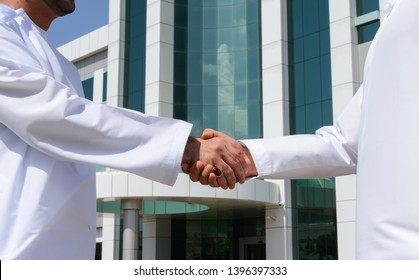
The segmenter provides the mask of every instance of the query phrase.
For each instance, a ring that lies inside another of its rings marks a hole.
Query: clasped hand
[[[187,143],[182,161],[182,171],[189,175],[191,180],[195,182],[199,180],[201,184],[213,187],[221,187],[224,189],[233,189],[236,183],[244,183],[246,178],[257,175],[256,169],[252,158],[247,148],[239,142],[228,136],[220,132],[210,129],[206,129],[200,138],[189,138]]]

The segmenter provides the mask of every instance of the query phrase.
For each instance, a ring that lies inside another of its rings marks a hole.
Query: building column
[[[143,260],[169,260],[171,257],[171,221],[170,217],[166,218],[161,218],[154,215],[148,215],[143,217],[143,238],[142,242],[143,246]]]
[[[359,48],[356,37],[357,32],[353,23],[356,15],[356,4],[354,0],[348,1],[331,0],[329,3],[331,58],[332,86],[333,114],[333,119],[336,120],[343,111],[361,84],[362,76],[362,68],[363,62],[360,62],[360,55]],[[338,259],[355,259],[355,247],[351,245],[355,244],[355,196],[356,188],[355,184],[356,178],[354,174],[349,176],[339,177],[335,178],[336,188],[337,227],[338,249]]]
[[[104,69],[102,68],[103,69],[99,69],[94,72],[94,76],[93,83],[94,83],[93,88],[93,102],[100,104],[103,103],[103,92]]]
[[[263,97],[263,137],[265,138],[281,136],[290,134],[289,108],[288,53],[287,14],[287,1],[277,0],[261,0],[262,54]],[[291,244],[287,244],[287,237],[292,235],[285,225],[287,220],[285,216],[287,212],[291,216],[291,208],[286,212],[283,206],[266,207],[266,259],[287,259],[292,257],[292,249]],[[287,189],[290,181],[278,180],[269,180],[279,185],[279,189],[280,197],[285,198],[285,202],[290,205],[291,197]]]
[[[146,60],[146,70],[145,78],[146,82],[145,111],[146,115],[160,116],[173,118],[173,77],[174,49],[174,1],[158,0],[147,0]]]
[[[103,213],[102,224],[102,260],[119,260],[120,238],[120,218],[119,214],[107,213]]]
[[[127,199],[122,201],[121,207],[123,211],[123,221],[122,246],[122,260],[133,260],[138,259],[138,235],[139,229],[138,225],[140,205],[140,201],[137,199]]]
[[[126,40],[125,36],[126,32],[126,0],[114,0],[109,2],[108,47],[108,60],[107,67],[108,75],[106,104],[113,106],[123,107],[124,93],[125,60],[126,56],[125,52],[126,46]]]
[[[288,38],[286,26],[287,1],[277,0],[263,0],[261,3],[261,28],[262,33],[261,37],[262,43],[262,74],[263,82],[262,86],[263,94],[263,137],[275,137],[289,134],[289,93],[288,70],[288,54],[287,50]]]
[[[266,217],[266,260],[280,260],[291,259],[292,255],[288,252],[292,252],[290,243],[292,239],[287,237],[291,235],[291,229],[286,226],[286,209],[284,205],[270,206],[266,207],[265,213]],[[287,242],[289,238],[290,242]]]

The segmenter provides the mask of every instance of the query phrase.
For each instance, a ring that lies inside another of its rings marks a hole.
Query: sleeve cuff
[[[255,178],[260,178],[264,177],[264,176],[272,173],[272,162],[269,157],[266,148],[259,139],[252,139],[250,140],[240,140],[240,143],[246,146],[251,154],[256,167],[258,173],[258,177],[252,177],[252,179]]]

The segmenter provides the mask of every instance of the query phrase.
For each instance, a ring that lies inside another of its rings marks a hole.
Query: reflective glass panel
[[[190,1],[175,1],[175,29],[174,86],[186,85],[187,93],[186,107],[194,107],[188,111],[187,121],[199,124],[198,128],[193,128],[197,134],[197,129],[208,127],[220,130],[233,137],[245,138],[262,136],[261,87],[260,1],[250,0],[192,0]],[[174,109],[176,118],[185,118],[182,114],[176,115],[180,110]],[[181,102],[175,101],[174,106],[181,106]]]
[[[290,97],[290,125],[292,134],[311,134],[324,125],[332,124],[333,119],[332,110],[331,87],[330,41],[328,0],[289,0],[287,4],[288,8],[289,59]],[[293,209],[292,213],[293,225],[293,258],[298,259],[337,259],[335,192],[333,179],[321,180],[309,179],[311,180],[292,180],[292,189],[291,193]],[[323,189],[327,182],[327,190]]]

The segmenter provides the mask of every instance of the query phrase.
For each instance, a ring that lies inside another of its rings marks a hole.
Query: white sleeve
[[[359,128],[361,116],[361,108],[363,93],[363,86],[361,86],[344,111],[333,126],[326,126],[319,129],[312,135],[295,135],[285,136],[267,139],[254,139],[242,141],[249,149],[255,162],[260,177],[276,179],[326,178],[356,173]]]
[[[66,161],[81,162],[110,167],[134,173],[147,178],[171,185],[175,182],[178,174],[183,153],[192,125],[182,121],[166,118],[147,116],[138,112],[125,109],[96,104],[78,96],[76,92],[38,69],[9,60],[0,57],[0,123],[12,131],[30,146],[54,158]]]

